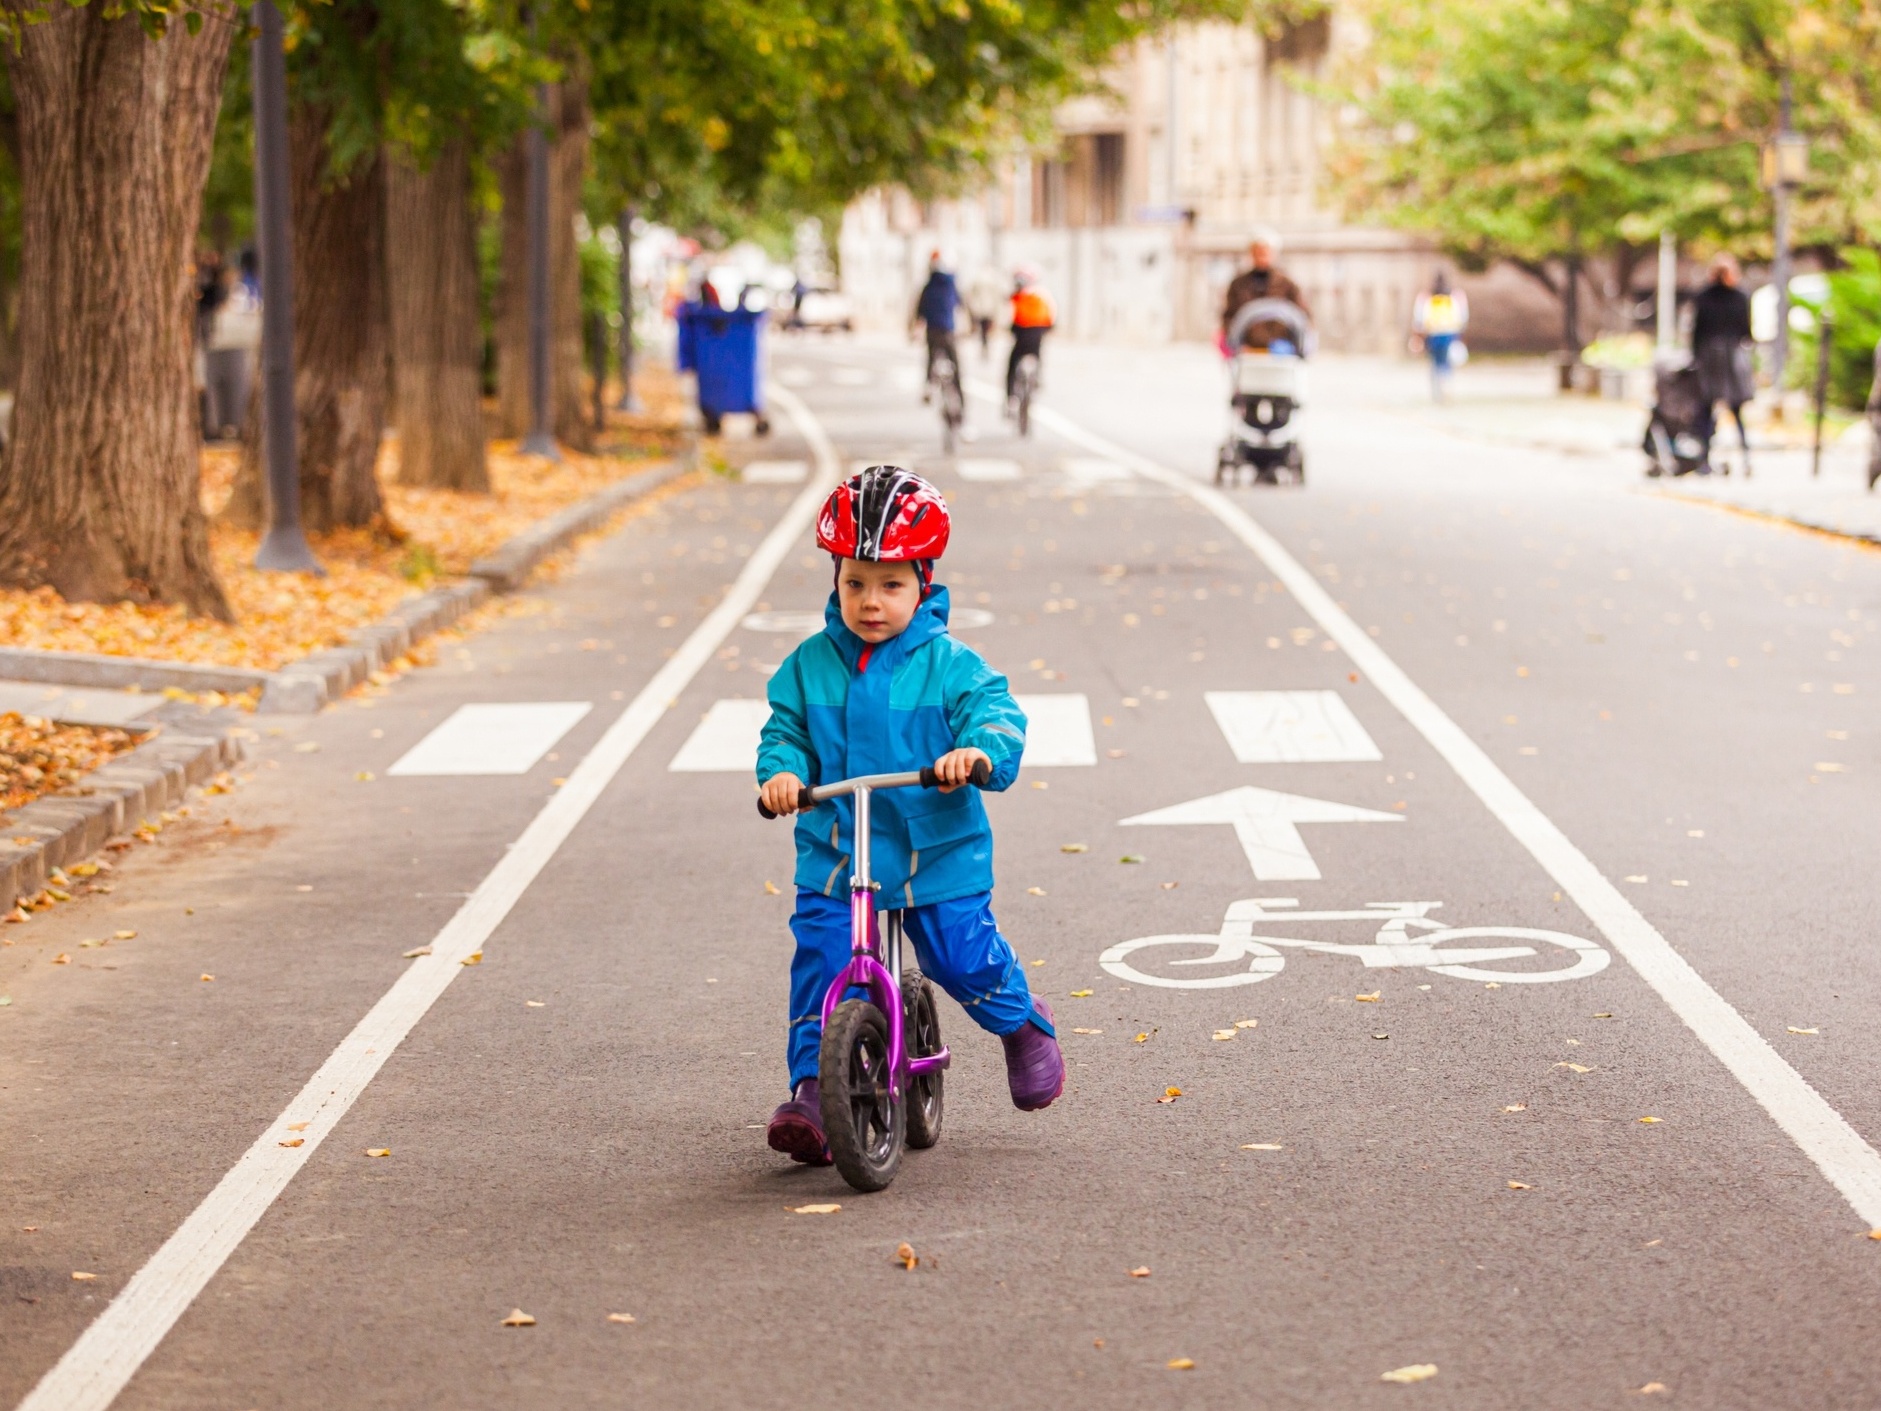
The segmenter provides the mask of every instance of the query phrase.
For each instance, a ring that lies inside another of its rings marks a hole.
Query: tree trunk
[[[585,83],[569,81],[550,86],[548,107],[550,263],[550,406],[552,430],[557,439],[585,450],[592,444],[583,412],[583,348],[579,254],[575,228],[587,153],[588,103]],[[498,421],[504,436],[522,436],[530,430],[527,183],[527,134],[519,136],[498,161],[502,203],[502,279],[497,303]]]
[[[385,526],[383,501],[376,477],[376,462],[388,412],[388,318],[385,273],[385,164],[378,154],[358,162],[339,180],[330,173],[327,136],[330,114],[317,106],[295,105],[289,118],[295,353],[295,388],[303,526],[311,534],[343,526]],[[243,447],[243,463],[227,515],[252,527],[266,521],[265,478],[261,471],[259,421],[252,416]]]
[[[398,233],[387,248],[396,423],[399,436],[399,478],[402,483],[484,493],[490,490],[480,402],[481,357],[480,296],[468,146],[458,139],[437,154],[429,170],[421,172],[395,156],[387,161],[387,228]]]
[[[1582,258],[1576,254],[1567,258],[1562,305],[1564,350],[1577,358],[1583,346],[1580,339],[1579,297],[1582,269]]]
[[[133,16],[105,19],[106,6],[55,6],[44,22],[22,26],[18,48],[6,56],[20,121],[23,255],[19,297],[19,338],[32,353],[22,362],[9,442],[0,458],[0,582],[50,585],[68,599],[178,601],[194,612],[229,618],[230,608],[213,570],[199,497],[200,423],[193,373],[195,319],[192,257],[227,57],[240,20],[221,10],[208,10],[195,37],[177,19],[166,38],[151,41]]]

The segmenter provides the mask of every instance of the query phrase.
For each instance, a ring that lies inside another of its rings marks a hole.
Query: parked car
[[[853,312],[846,295],[834,288],[812,288],[805,291],[799,305],[784,318],[785,326],[793,329],[829,332],[838,331],[853,332]]]

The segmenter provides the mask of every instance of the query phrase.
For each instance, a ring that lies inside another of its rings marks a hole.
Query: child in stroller
[[[1305,312],[1290,301],[1263,297],[1247,303],[1235,315],[1223,340],[1223,354],[1231,359],[1231,413],[1229,433],[1219,450],[1215,483],[1238,482],[1240,467],[1251,466],[1256,484],[1279,484],[1279,471],[1284,468],[1295,485],[1304,483],[1305,463],[1298,418],[1306,396],[1306,360],[1312,346],[1312,330]],[[1262,347],[1248,347],[1250,329],[1272,334],[1278,328],[1281,336],[1267,336]]]

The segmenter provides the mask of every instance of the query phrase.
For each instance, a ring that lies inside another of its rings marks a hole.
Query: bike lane
[[[866,1199],[764,1150],[760,1124],[780,1097],[788,830],[757,821],[749,779],[733,769],[673,768],[721,700],[748,699],[791,640],[772,617],[739,632],[680,696],[490,940],[484,962],[446,993],[356,1106],[319,1166],[290,1187],[122,1400],[124,1405],[197,1405],[206,1375],[230,1404],[363,1405],[777,1401],[879,1392],[884,1366],[936,1406],[1076,1392],[1094,1403],[1339,1405],[1404,1394],[1381,1371],[1434,1362],[1445,1405],[1577,1406],[1616,1401],[1654,1380],[1709,1405],[1753,1404],[1802,1385],[1836,1405],[1864,1385],[1833,1353],[1865,1328],[1865,1274],[1841,1201],[1624,965],[1561,982],[1484,981],[1291,948],[1280,971],[1249,985],[1182,990],[1119,980],[1099,954],[1137,936],[1214,934],[1237,901],[1291,897],[1306,911],[1431,902],[1447,926],[1528,927],[1599,941],[1584,917],[1294,601],[1195,501],[1063,442],[1014,445],[987,429],[972,476],[929,462],[960,516],[944,581],[991,622],[959,629],[1030,697],[1084,697],[1091,762],[1032,767],[997,801],[1001,921],[1057,1015],[1072,1067],[1066,1098],[1042,1115],[1010,1110],[996,1046],[944,1001],[942,1024],[956,1055],[941,1146],[910,1157],[890,1191]],[[891,375],[898,364],[819,354],[784,360],[848,460],[921,453],[934,428]],[[828,566],[804,542],[753,609],[813,613],[826,593]],[[1313,804],[1214,803],[1235,821],[1122,823],[1250,788]],[[1270,700],[1210,703],[1206,693],[1297,691],[1310,728],[1280,730]],[[1075,710],[1052,706],[1060,758],[1081,757]],[[1339,922],[1339,943],[1370,943],[1377,926]],[[1812,1257],[1807,1285],[1786,1276],[1800,1247]],[[511,1305],[537,1318],[524,1330],[498,1326]],[[1266,751],[1348,757],[1246,762]],[[893,1260],[904,1239],[923,1257],[912,1272]],[[399,1159],[353,1159],[369,1138]]]

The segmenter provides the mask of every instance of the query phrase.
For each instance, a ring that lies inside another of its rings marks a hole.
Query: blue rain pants
[[[991,909],[991,892],[986,892],[902,910],[904,925],[921,972],[960,1004],[981,1027],[995,1034],[1013,1033],[1028,1021],[1056,1036],[1051,1024],[1035,1009],[1020,962],[999,930]],[[848,892],[832,897],[810,888],[798,888],[796,910],[790,923],[797,945],[791,968],[790,1017],[787,1044],[790,1087],[818,1075],[822,1004],[829,985],[851,956]]]

